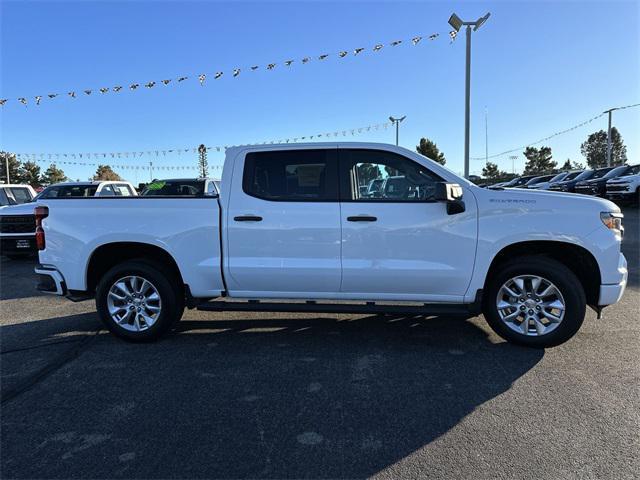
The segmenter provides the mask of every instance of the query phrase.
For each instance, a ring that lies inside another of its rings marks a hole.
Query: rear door
[[[329,296],[340,291],[341,262],[340,253],[341,232],[337,174],[337,149],[280,150],[248,153],[244,158],[237,159],[233,170],[226,216],[226,275],[229,292],[234,296],[290,297]]]
[[[342,253],[342,282],[341,291],[347,298],[440,301],[461,301],[470,281],[474,264],[477,234],[477,214],[475,202],[471,195],[465,200],[466,212],[448,216],[445,203],[434,201],[435,184],[444,180],[421,164],[401,155],[387,151],[341,148],[339,152],[341,185]],[[367,186],[366,193],[362,196],[360,186]],[[368,188],[378,183],[380,188]]]

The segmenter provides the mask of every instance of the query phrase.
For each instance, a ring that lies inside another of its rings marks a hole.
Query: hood
[[[627,183],[640,180],[640,175],[627,175],[627,176],[611,179],[606,183]]]
[[[30,202],[22,204],[0,207],[0,216],[9,215],[20,215],[33,214],[35,206],[36,206],[36,202]]]
[[[596,197],[570,193],[545,190],[534,191],[521,189],[489,190],[484,189],[479,189],[481,193],[474,192],[477,196],[482,196],[490,203],[496,205],[504,204],[504,206],[521,207],[531,210],[546,209],[561,210],[565,208],[568,210],[576,209],[580,211],[585,210],[591,210],[599,212],[620,212],[620,208],[614,203],[608,200]]]

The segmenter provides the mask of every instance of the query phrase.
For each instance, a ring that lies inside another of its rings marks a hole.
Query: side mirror
[[[442,202],[446,202],[447,206],[447,213],[450,215],[461,213],[465,211],[465,205],[462,200],[463,192],[461,185],[454,183],[440,182],[436,184],[435,200]]]

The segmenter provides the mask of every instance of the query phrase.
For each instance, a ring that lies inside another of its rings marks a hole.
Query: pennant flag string
[[[571,127],[554,133],[546,137],[519,147],[488,156],[478,157],[471,157],[471,160],[478,161],[484,161],[487,159],[491,159],[506,155],[511,153],[520,152],[530,146],[542,143],[556,137],[580,128],[591,123],[607,114],[607,110],[593,117]],[[617,107],[614,110],[621,110],[640,106],[640,103]]]
[[[416,46],[425,38],[432,41],[439,37],[440,33],[434,33],[426,37],[420,36],[411,37],[407,40],[397,39],[387,43],[378,43],[368,49],[363,47],[347,50],[343,50],[333,53],[324,53],[314,56],[305,56],[300,60],[299,64],[307,64],[315,59],[323,61],[334,56],[341,59],[351,56],[357,56],[368,50],[374,52],[379,52],[386,46],[394,48],[404,44]],[[97,88],[68,91],[67,98],[77,99],[76,91],[82,91],[89,97],[95,90],[102,94],[117,93],[124,89],[123,85],[111,86],[105,86]],[[257,71],[261,69],[270,71],[276,69],[280,63],[272,62],[263,65],[254,65],[247,67],[237,66],[229,70],[231,78],[237,78],[243,70]],[[176,77],[174,83],[181,83],[191,78],[196,78],[203,87],[207,79],[207,73],[201,73],[196,75],[184,75]],[[31,97],[36,105],[40,105],[41,101],[45,99],[44,95],[36,95],[29,97],[18,97],[17,101],[23,105],[27,106]],[[141,84],[150,90],[156,86],[157,81],[151,81],[144,83],[128,83],[129,91],[136,91]],[[291,58],[281,62],[282,66],[291,67],[297,64],[296,60]],[[172,82],[173,78],[165,78],[158,81],[167,87]],[[215,80],[219,79],[224,75],[224,71],[218,71],[211,75]],[[59,93],[48,93],[46,97],[51,101],[60,95]],[[455,39],[456,32],[452,31],[448,33],[452,44]],[[5,98],[0,100],[0,108],[12,100]]]
[[[16,153],[17,160],[31,161],[69,165],[90,166],[96,166],[110,159],[151,157],[155,158],[169,154],[180,156],[187,153],[197,154],[199,147],[178,147],[180,148],[156,149],[137,151],[106,152],[42,153]],[[208,151],[225,152],[228,148],[242,146],[269,145],[295,143],[302,141],[325,140],[330,141],[335,138],[351,136],[365,132],[386,130],[391,126],[390,122],[375,124],[367,126],[329,132],[323,132],[311,135],[258,142],[239,145],[214,145],[206,147]],[[112,167],[126,169],[149,168],[143,165],[115,164],[109,163]],[[164,166],[168,169],[181,169],[183,166]],[[86,162],[93,159],[101,161],[98,163]],[[158,166],[153,168],[162,168]]]

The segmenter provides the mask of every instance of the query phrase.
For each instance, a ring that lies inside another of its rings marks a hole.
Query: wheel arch
[[[177,263],[171,254],[163,248],[152,244],[140,242],[110,242],[99,246],[91,253],[86,270],[86,286],[88,292],[95,292],[96,287],[101,278],[109,269],[118,264],[128,260],[139,259],[147,260],[155,264],[158,264],[167,269],[180,283],[180,285],[184,285],[184,281]]]
[[[561,263],[571,270],[581,282],[589,305],[597,305],[601,281],[601,273],[597,262],[592,253],[582,246],[560,241],[544,240],[535,240],[519,242],[506,246],[495,255],[489,267],[484,284],[484,290],[487,291],[488,283],[495,273],[502,265],[515,258],[525,256],[534,256],[538,255],[553,259]]]

